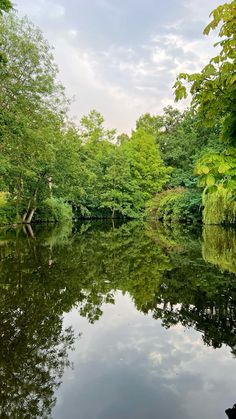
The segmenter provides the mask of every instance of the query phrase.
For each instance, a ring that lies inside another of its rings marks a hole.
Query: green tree
[[[80,208],[79,205],[79,197],[73,202],[82,216],[101,217],[138,217],[143,213],[146,201],[153,194],[161,189],[168,179],[169,170],[164,165],[154,138],[140,129],[132,134],[131,139],[127,136],[121,141],[114,142],[114,131],[107,131],[103,125],[103,117],[93,110],[88,116],[82,118],[80,127],[75,137],[75,151],[77,145],[77,157],[73,150],[60,154],[65,155],[65,165],[71,162],[70,166],[75,169],[75,184],[77,188],[82,187],[81,192],[84,199]],[[59,168],[64,166],[60,163],[64,157],[58,157]],[[70,184],[67,191],[71,191]],[[74,165],[71,159],[74,159]]]
[[[150,197],[161,190],[168,182],[171,169],[165,166],[160,154],[159,146],[155,143],[155,138],[140,128],[132,133],[130,141],[122,143],[121,148],[122,152],[126,155],[129,162],[131,175],[134,183],[133,198],[133,205],[137,213],[141,212],[145,209],[145,204]]]
[[[135,188],[135,181],[132,176],[129,161],[126,155],[123,151],[122,147],[112,146],[107,155],[106,167],[100,184],[101,208],[106,208],[110,210],[113,219],[115,215],[127,217],[136,217],[137,215],[135,206],[133,200],[133,195]]]
[[[136,129],[144,129],[145,132],[155,137],[156,141],[160,133],[163,128],[163,117],[159,115],[151,115],[148,113],[144,113],[146,114],[141,115],[137,121],[136,122]]]
[[[3,14],[3,12],[7,12],[11,11],[13,7],[11,2],[8,0],[0,0],[0,19]],[[0,66],[3,66],[7,61],[7,56],[2,52],[4,51],[0,51]],[[0,46],[1,48],[1,44],[0,42]]]
[[[9,12],[13,7],[12,3],[8,0],[0,0],[0,13],[2,16],[3,12]]]
[[[1,121],[0,138],[2,169],[1,169],[4,182],[16,206],[17,219],[26,222],[31,221],[41,199],[49,193],[49,180],[58,145],[58,138],[60,137],[66,108],[66,102],[62,86],[57,81],[57,68],[54,63],[50,47],[43,38],[41,32],[32,25],[26,18],[19,19],[13,15],[1,17],[0,26],[0,39],[3,52],[8,58],[4,66],[1,66],[0,83],[0,117]]]
[[[87,146],[83,144],[80,131],[75,126],[71,124],[66,130],[60,138],[60,143],[56,152],[56,156],[52,171],[53,187],[52,185],[53,196],[60,198],[61,196],[66,202],[70,203],[74,211],[82,216],[87,216],[90,214],[88,209],[90,192],[96,183],[96,175],[91,170],[89,157],[87,151]]]
[[[203,127],[200,121],[199,116],[188,110],[182,113],[178,110],[168,106],[163,111],[163,115],[154,115],[146,114],[140,117],[136,123],[136,127],[142,127],[148,133],[154,136],[160,147],[161,155],[166,166],[171,166],[173,169],[169,183],[170,187],[183,186],[190,188],[196,186],[197,179],[193,172],[195,163],[199,156],[208,150],[209,151],[224,148],[219,143],[218,139],[220,130],[219,123],[212,128]]]
[[[187,89],[184,84],[185,80],[190,86],[190,92],[192,96],[192,107],[197,110],[201,114],[204,121],[211,126],[215,124],[215,119],[219,117],[223,119],[223,131],[222,136],[229,144],[235,144],[236,130],[236,47],[236,1],[234,0],[218,7],[211,14],[212,20],[204,30],[204,34],[208,35],[210,31],[215,29],[221,24],[219,31],[219,37],[222,38],[216,45],[221,48],[220,53],[211,59],[209,63],[204,67],[200,73],[189,74],[185,73],[181,73],[178,77],[174,87],[177,100],[181,99],[187,95]]]
[[[216,44],[220,49],[219,54],[212,58],[209,63],[204,67],[200,73],[189,74],[185,73],[181,73],[178,77],[174,87],[177,101],[187,96],[187,89],[185,82],[190,86],[190,92],[192,96],[192,108],[197,111],[204,123],[209,126],[213,126],[216,120],[221,120],[222,126],[221,138],[225,143],[225,149],[220,153],[211,152],[203,155],[196,165],[196,174],[200,176],[200,185],[205,187],[204,194],[204,201],[205,205],[204,216],[205,223],[213,223],[234,222],[236,218],[236,206],[235,202],[236,184],[236,164],[235,160],[236,150],[236,145],[235,141],[236,137],[236,1],[234,0],[218,7],[211,14],[212,19],[205,29],[204,34],[208,35],[210,31],[215,29],[220,25],[219,34],[220,41]],[[229,216],[225,213],[229,211]],[[214,200],[215,205],[212,204]]]
[[[109,130],[105,129],[103,125],[104,123],[104,119],[102,115],[100,113],[93,109],[94,110],[91,110],[89,114],[84,116],[81,118],[80,127],[81,137],[83,141],[84,142],[88,141],[93,142],[98,142],[102,140],[109,141],[114,141],[115,132],[117,131],[113,130]]]

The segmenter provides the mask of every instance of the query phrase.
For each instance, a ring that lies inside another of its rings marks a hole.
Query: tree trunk
[[[32,208],[29,213],[29,214],[24,222],[27,224],[30,224],[32,220],[34,214],[36,210],[36,208]]]
[[[29,200],[26,211],[25,212],[23,216],[22,222],[25,223],[27,218],[27,216],[29,212],[31,206],[32,200],[32,196]]]
[[[19,209],[22,196],[23,186],[23,181],[21,173],[18,178],[16,183],[17,187],[17,191],[16,206],[16,216],[17,222],[18,222],[20,218]]]
[[[52,198],[52,184],[53,186],[52,181],[52,176],[48,176],[47,179],[49,190],[50,198]]]
[[[39,187],[39,185],[40,179],[39,179],[36,186],[35,190],[33,194],[30,198],[28,203],[27,208],[22,219],[22,222],[26,224],[30,224],[32,220],[34,214],[36,210],[36,200]]]

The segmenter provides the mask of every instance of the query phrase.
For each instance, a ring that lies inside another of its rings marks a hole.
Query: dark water
[[[218,227],[208,227],[201,231],[189,231],[178,228],[169,230],[157,225],[132,222],[115,226],[110,223],[88,222],[77,226],[37,227],[14,230],[0,230],[0,418],[110,419],[228,419],[224,411],[236,402],[236,232]]]

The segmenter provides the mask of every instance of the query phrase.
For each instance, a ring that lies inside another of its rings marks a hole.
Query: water
[[[0,326],[0,418],[108,419],[171,419],[226,419],[225,410],[236,402],[236,236],[235,231],[210,226],[201,231],[191,231],[178,228],[166,230],[161,225],[132,222],[121,225],[109,223],[87,222],[74,226],[70,225],[0,230]]]

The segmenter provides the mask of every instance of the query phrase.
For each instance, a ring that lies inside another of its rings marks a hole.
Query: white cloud
[[[164,63],[170,59],[172,58],[168,55],[167,54],[165,49],[160,47],[155,47],[153,52],[152,55],[152,60],[155,64],[160,65],[163,63]]]
[[[77,37],[78,33],[78,31],[74,29],[69,29],[68,32],[68,34],[70,38],[75,39]]]
[[[135,126],[135,120],[144,112],[161,112],[163,105],[170,104],[174,105],[172,87],[177,74],[183,71],[199,71],[214,53],[212,45],[214,38],[203,37],[202,30],[210,10],[219,4],[219,0],[213,0],[212,5],[206,4],[205,0],[190,1],[180,0],[175,21],[173,10],[169,19],[169,8],[158,5],[164,16],[157,14],[158,23],[153,22],[153,14],[156,12],[152,1],[148,2],[150,9],[145,10],[152,24],[149,28],[142,24],[143,16],[136,16],[136,20],[140,17],[140,22],[132,20],[132,10],[129,3],[122,4],[112,0],[96,0],[93,6],[80,0],[67,4],[64,0],[56,1],[37,0],[33,3],[29,0],[18,0],[18,7],[21,12],[27,13],[32,20],[43,29],[45,36],[55,48],[55,57],[60,69],[60,77],[67,89],[68,94],[76,98],[72,106],[72,113],[77,119],[83,114],[94,108],[103,113],[108,126],[118,128],[118,131],[128,131]],[[108,18],[116,24],[120,23],[120,33],[113,31],[113,27],[109,23]],[[173,0],[173,7],[177,7]],[[180,17],[180,8],[182,12]]]
[[[33,3],[28,1],[27,1],[23,4],[21,4],[21,0],[17,2],[17,6],[19,5],[21,7],[15,7],[19,10],[19,11],[24,13],[31,17],[32,18],[41,21],[41,19],[54,20],[58,19],[59,18],[63,18],[65,15],[65,8],[66,7],[61,4],[46,0],[38,0],[34,2]]]

